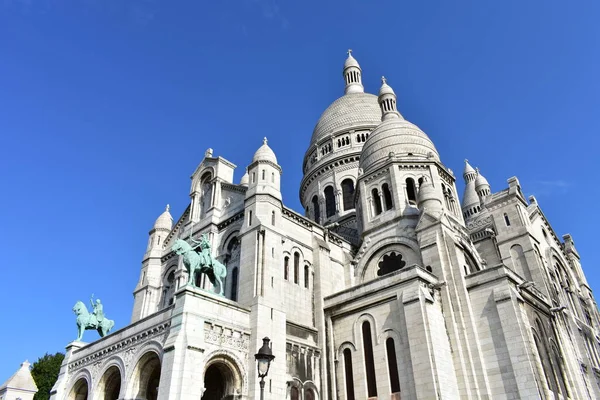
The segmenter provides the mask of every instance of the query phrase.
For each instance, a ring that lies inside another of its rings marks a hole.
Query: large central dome
[[[365,127],[372,128],[381,122],[381,111],[377,100],[377,96],[367,93],[348,93],[334,101],[323,113],[319,119],[316,125],[312,135],[310,148],[324,138],[333,133],[354,128]]]

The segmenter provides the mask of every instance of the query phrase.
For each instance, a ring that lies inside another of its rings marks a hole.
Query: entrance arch
[[[88,383],[86,379],[82,377],[76,381],[72,388],[68,398],[70,400],[88,400]]]
[[[114,365],[109,368],[106,371],[103,375],[99,383],[98,390],[96,393],[99,393],[98,400],[118,400],[120,393],[122,380],[121,377],[121,370],[116,366]]]
[[[158,390],[161,372],[161,364],[159,356],[155,351],[148,351],[140,358],[134,370],[129,393],[132,398],[143,400],[157,400],[158,396]]]
[[[234,400],[242,391],[242,379],[239,370],[234,362],[226,357],[221,356],[210,361],[207,365],[204,375],[204,392],[201,400]]]

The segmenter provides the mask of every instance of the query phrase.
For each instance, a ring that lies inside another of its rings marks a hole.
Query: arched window
[[[327,186],[324,191],[325,199],[326,217],[328,218],[334,215],[335,215],[335,199],[334,190],[332,186]]]
[[[293,400],[300,400],[300,394],[299,390],[296,386],[292,386],[290,392],[290,399]]]
[[[385,208],[386,210],[390,210],[393,206],[392,200],[392,196],[388,185],[389,184],[385,183],[382,186],[382,190],[385,204]]]
[[[307,265],[305,265],[304,270],[304,284],[305,288],[309,288],[309,266]]]
[[[275,211],[272,211],[271,220],[272,225],[274,226],[275,224],[275,220],[276,216]]]
[[[314,218],[315,222],[320,223],[320,212],[318,196],[316,194],[312,199],[312,203],[314,211]]]
[[[231,300],[236,301],[237,301],[238,295],[238,268],[236,267],[232,270],[231,285]]]
[[[504,217],[505,223],[507,227],[511,225],[510,222],[509,218],[507,214],[508,213],[504,213]]]
[[[314,390],[310,388],[309,388],[305,390],[305,400],[316,400],[316,396]]]
[[[287,280],[289,279],[289,258],[290,257],[286,256],[284,258],[284,279]]]
[[[411,178],[407,178],[406,181],[406,185],[407,197],[409,201],[409,203],[414,204],[416,204],[416,199],[417,201],[416,194],[415,181]]]
[[[369,321],[365,321],[362,325],[363,345],[364,351],[365,371],[366,369],[367,387],[368,397],[377,397],[376,377],[375,372],[374,357],[373,352],[371,330]]]
[[[346,348],[343,352],[344,366],[345,378],[346,396],[346,400],[355,400],[354,387],[353,382],[354,382],[352,362],[352,354],[350,349]]]
[[[295,252],[294,255],[294,283],[297,284],[299,283],[299,270],[300,256],[298,252]]]
[[[354,209],[354,182],[350,179],[346,179],[341,182],[342,189],[343,207],[344,211]]]
[[[379,195],[378,189],[374,188],[373,190],[372,188],[372,193],[373,211],[375,216],[381,214],[382,212],[382,208],[381,199]]]
[[[398,372],[398,368],[396,356],[395,345],[393,338],[389,337],[386,341],[386,348],[388,364],[388,368],[390,380],[391,390],[392,393],[400,393],[400,385]]]

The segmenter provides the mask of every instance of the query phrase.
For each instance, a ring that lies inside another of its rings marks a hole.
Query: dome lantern
[[[382,121],[384,121],[393,118],[399,118],[400,114],[398,113],[396,104],[397,98],[393,90],[387,83],[386,77],[382,76],[382,85],[380,89],[379,94],[378,101],[381,109],[382,115]]]
[[[348,51],[348,56],[344,64],[343,73],[346,85],[345,90],[345,94],[354,93],[364,93],[364,88],[362,84],[362,71],[356,59],[352,55],[352,51],[350,48]]]

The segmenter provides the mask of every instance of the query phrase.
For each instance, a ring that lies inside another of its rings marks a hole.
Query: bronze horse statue
[[[199,244],[201,251],[197,252],[192,246],[182,239],[177,239],[171,249],[177,254],[183,256],[183,262],[188,274],[188,280],[187,285],[194,286],[194,280],[196,272],[205,273],[214,287],[218,282],[219,290],[219,294],[223,295],[224,291],[224,287],[223,283],[227,273],[226,267],[217,260],[212,257],[210,253],[210,245],[204,234],[200,242],[194,242]]]

